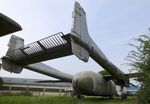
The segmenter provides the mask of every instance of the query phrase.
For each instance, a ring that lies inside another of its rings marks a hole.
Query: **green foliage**
[[[18,93],[22,96],[32,96],[34,94],[32,92],[28,91],[25,91]]]
[[[132,44],[129,45],[133,45],[131,46],[135,47],[136,50],[131,50],[133,51],[129,52],[128,58],[130,61],[130,65],[131,65],[133,70],[137,70],[139,73],[143,73],[143,76],[138,78],[140,79],[138,80],[140,80],[142,85],[142,89],[139,92],[138,100],[138,104],[149,104],[150,100],[149,93],[150,95],[150,37],[148,36],[143,35],[141,36],[137,39],[136,40],[135,38],[136,42],[140,45],[136,46]]]
[[[33,94],[33,93],[28,91],[18,92],[13,92],[7,91],[5,92],[0,92],[0,96],[32,96]]]
[[[0,76],[0,86],[2,86],[3,82],[3,80]]]
[[[136,101],[135,97],[130,97],[129,99],[123,100],[120,98],[109,99],[109,98],[93,97],[89,97],[81,99],[78,99],[74,97],[58,96],[54,96],[50,95],[52,96],[30,96],[32,97],[26,96],[1,96],[0,99],[0,104],[134,104]]]

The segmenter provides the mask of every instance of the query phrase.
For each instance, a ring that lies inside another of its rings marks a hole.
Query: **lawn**
[[[129,97],[127,100],[123,100],[119,98],[110,99],[106,98],[96,97],[90,97],[79,99],[71,97],[61,96],[0,96],[0,104],[136,104],[136,100],[135,99],[137,98],[133,97]]]

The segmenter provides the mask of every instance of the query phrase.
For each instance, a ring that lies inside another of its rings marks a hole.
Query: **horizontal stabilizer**
[[[143,76],[143,74],[141,73],[139,73],[135,72],[137,73],[132,73],[126,74],[124,75],[128,78],[138,78]]]
[[[14,50],[10,49],[12,50],[10,52],[8,49],[7,56],[9,56],[10,60],[14,61],[19,64],[22,65],[26,65],[35,63],[48,60],[57,58],[65,56],[72,55],[72,53],[70,47],[70,46],[65,39],[62,38],[63,34],[62,32],[55,34],[51,36],[44,38],[40,40],[24,46],[23,47],[21,42],[20,44],[18,40],[18,42],[16,46],[19,48],[15,49],[17,48],[13,48]],[[12,41],[9,47],[13,47],[15,46],[13,42]],[[21,47],[19,47],[20,45],[21,44]]]
[[[142,77],[144,75],[141,73],[127,73],[129,74],[125,74],[125,76],[127,79],[131,78],[135,78]],[[102,77],[108,80],[111,80],[116,79],[111,75],[105,75]]]

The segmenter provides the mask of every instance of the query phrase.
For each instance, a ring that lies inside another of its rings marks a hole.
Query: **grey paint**
[[[35,63],[37,64],[32,64],[24,67],[26,68],[35,72],[36,72],[46,75],[56,78],[57,78],[63,81],[67,82],[71,82],[73,85],[73,89],[74,87],[75,92],[77,92],[81,94],[87,95],[98,96],[111,96],[115,94],[116,92],[115,85],[113,81],[109,80],[105,80],[99,73],[95,73],[90,71],[79,72],[78,74],[74,76],[66,73],[64,73],[49,66],[42,63]]]
[[[36,64],[31,64],[24,67],[26,68],[35,72],[36,72],[46,75],[59,79],[63,80],[61,81],[72,82],[73,77],[74,76],[66,73],[64,73],[53,68],[43,63],[34,63]]]
[[[15,61],[15,62],[20,64],[22,65],[26,65],[35,63],[43,61],[57,58],[70,55],[72,54],[70,47],[71,46],[67,43],[68,42],[61,37],[64,35],[61,31],[60,33],[55,34],[51,36],[44,38],[40,40],[27,45],[25,45],[23,44],[22,46],[18,47],[16,46],[20,43],[17,42],[22,38],[18,37],[17,39],[11,36],[10,43],[12,43],[11,40],[15,40],[15,44],[8,47],[14,49],[13,51],[9,51],[8,49],[7,56],[9,56],[9,60]],[[17,47],[17,49],[15,48]]]
[[[86,95],[99,96],[111,96],[115,94],[116,92],[116,90],[114,82],[110,80],[105,80],[99,73],[95,73],[90,71],[83,71],[85,72],[81,72],[74,76],[73,81],[73,87],[77,93],[81,93]]]
[[[42,63],[36,63],[34,62],[38,62],[42,61],[56,58],[74,54],[75,55],[80,59],[86,62],[88,61],[89,56],[93,58],[94,60],[111,74],[112,74],[114,78],[115,78],[123,84],[125,85],[125,75],[122,71],[109,61],[103,53],[91,38],[88,33],[88,31],[86,21],[86,16],[85,12],[81,6],[76,1],[75,6],[75,13],[73,18],[74,22],[73,28],[71,32],[69,34],[59,37],[64,41],[59,44],[56,43],[60,41],[53,40],[50,39],[49,45],[52,41],[56,44],[52,47],[48,47],[48,48],[43,45],[42,42],[52,37],[48,37],[30,44],[26,46],[21,47],[7,54],[8,55],[4,57],[3,56],[2,61],[4,65],[3,67],[6,71],[5,66],[10,66],[14,64],[15,65],[19,67],[24,67],[30,70],[50,76],[60,79],[63,81],[70,82],[73,80],[73,86],[75,90],[76,91],[87,95],[106,96],[110,96],[114,94],[115,92],[115,84],[110,80],[105,80],[102,76],[97,73],[91,72],[85,72],[87,71],[78,74],[74,76],[61,72],[49,66]],[[17,68],[14,68],[16,69],[10,67],[6,70],[12,72],[16,72]],[[31,49],[32,45],[36,44],[36,49],[32,48]],[[11,62],[6,62],[6,60],[8,60]],[[32,63],[36,64],[30,64]]]
[[[126,85],[126,81],[125,74],[118,68],[108,60],[104,54],[90,37],[88,32],[86,18],[86,14],[84,10],[80,5],[79,3],[75,2],[74,12],[73,21],[73,27],[70,34],[64,35],[62,34],[64,33],[59,33],[54,35],[40,40],[25,46],[19,48],[13,51],[7,53],[8,59],[9,60],[13,61],[18,64],[22,65],[26,65],[34,63],[52,59],[60,57],[62,57],[74,54],[75,55],[80,59],[86,62],[88,61],[89,56],[93,58],[96,62],[106,70],[115,78],[122,84]],[[50,42],[53,42],[55,45],[51,47],[51,45],[48,46],[50,47],[45,47],[44,45],[46,42],[46,40],[51,40],[46,44],[50,44]],[[5,57],[1,60],[7,63],[4,59],[7,59],[7,57]],[[18,70],[20,70],[20,67],[18,67]],[[13,69],[9,69],[12,71],[13,73]],[[58,40],[58,36],[59,38],[61,40]],[[13,65],[11,64],[10,64],[11,66]],[[16,64],[15,67],[17,67]],[[9,70],[8,67],[7,70]]]
[[[77,46],[78,44],[78,48],[73,48],[73,53],[80,59],[86,62],[88,61],[88,55],[92,58],[101,66],[110,73],[113,77],[117,79],[120,83],[125,85],[126,83],[125,73],[123,72],[112,63],[108,60],[104,54],[95,43],[91,38],[89,35],[86,22],[86,14],[84,10],[80,5],[80,4],[76,2],[75,4],[75,8],[74,12],[75,14],[73,28],[70,34],[67,35],[73,40],[73,44]]]

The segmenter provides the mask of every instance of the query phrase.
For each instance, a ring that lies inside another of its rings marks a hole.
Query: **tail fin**
[[[75,1],[75,5],[73,15],[73,27],[71,31],[71,34],[75,35],[81,39],[81,41],[82,41],[87,44],[90,45],[91,38],[90,37],[88,31],[86,18],[86,14],[84,10],[77,1],[76,3]],[[71,42],[72,48],[72,50],[73,54],[74,54],[80,59],[86,62],[88,61],[89,57],[89,52],[83,47],[76,42],[72,40]]]
[[[19,73],[22,71],[23,67],[22,67],[11,61],[11,57],[15,57],[15,53],[13,54],[9,54],[10,52],[14,50],[23,46],[24,44],[24,39],[21,38],[17,36],[13,35],[12,35],[10,40],[8,44],[9,49],[8,50],[6,54],[7,55],[3,57],[2,60],[2,65],[3,69],[10,72]]]
[[[24,39],[21,38],[17,36],[13,35],[12,35],[9,41],[8,46],[9,48],[6,54],[6,56],[7,56],[9,52],[10,52],[23,46],[24,44]]]

